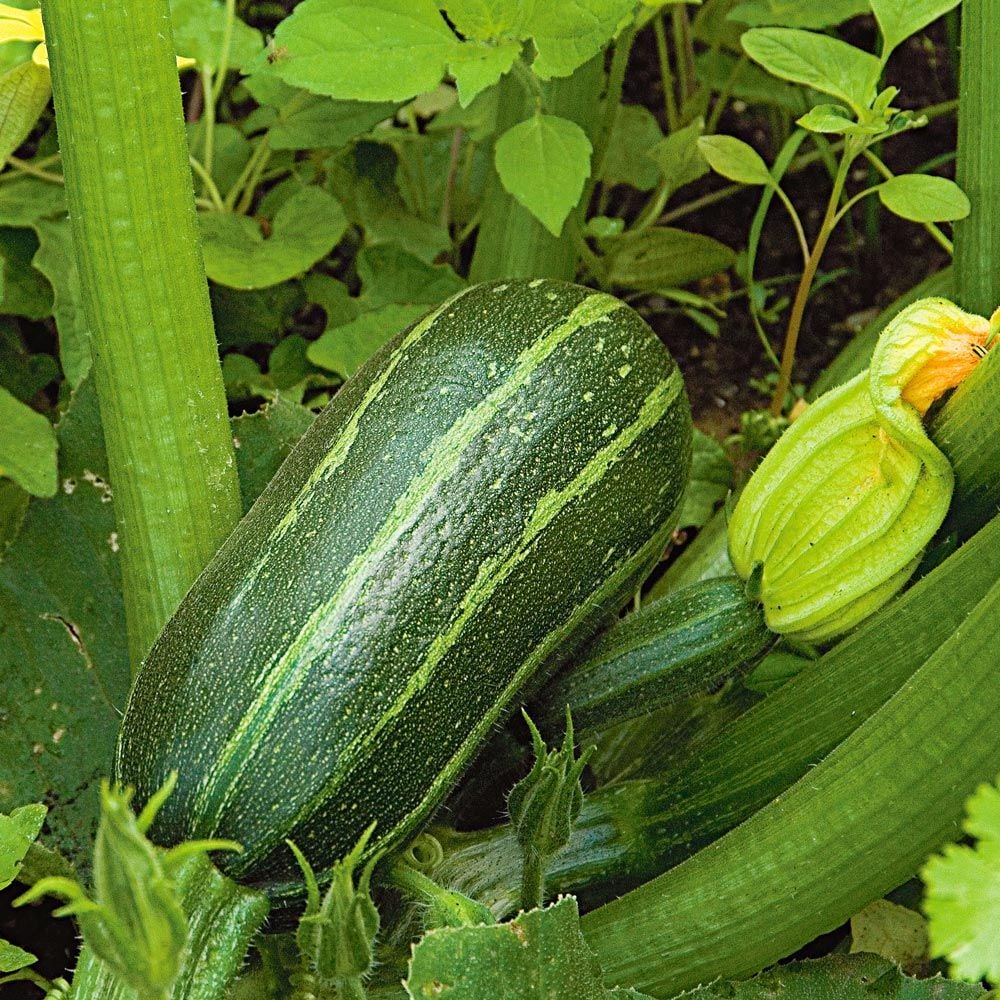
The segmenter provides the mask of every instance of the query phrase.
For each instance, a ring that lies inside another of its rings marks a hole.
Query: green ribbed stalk
[[[203,856],[186,862],[175,879],[188,920],[188,941],[180,972],[170,991],[171,1000],[220,1000],[225,994],[227,986],[242,966],[251,938],[265,918],[269,906],[263,894],[239,886],[224,877]],[[136,990],[123,982],[86,944],[80,954],[68,1000],[143,1000]]]
[[[197,227],[167,0],[46,0],[44,14],[68,204],[87,320],[93,339],[96,381],[120,538],[129,648],[134,669],[189,586],[240,516],[240,497]]]
[[[574,229],[579,225],[582,209],[579,205],[567,219],[559,238],[555,237],[503,187],[494,170],[487,184],[475,252],[470,267],[470,279],[476,282],[515,277],[546,277],[571,281],[575,277],[577,254]],[[599,96],[604,77],[602,56],[596,56],[568,77],[555,79],[543,85],[542,90],[546,113],[565,117],[579,124],[593,141],[599,107]],[[530,116],[535,111],[535,102],[516,73],[509,73],[499,84],[497,135]]]
[[[957,181],[971,199],[972,211],[966,219],[955,224],[954,253],[959,304],[973,312],[988,315],[1000,304],[1000,213],[996,210],[1000,199],[1000,130],[995,126],[1000,112],[1000,76],[996,72],[997,51],[1000,47],[1000,0],[965,0],[961,9],[961,59],[959,89],[960,94]]]

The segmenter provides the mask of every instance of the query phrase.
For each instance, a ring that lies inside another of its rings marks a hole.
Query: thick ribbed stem
[[[68,205],[86,315],[93,341],[96,380],[118,525],[130,653],[134,669],[189,586],[240,516],[240,495],[198,233],[167,0],[46,0],[44,12]]]

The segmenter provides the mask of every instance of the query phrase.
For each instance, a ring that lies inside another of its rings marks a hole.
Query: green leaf
[[[306,95],[265,73],[260,73],[245,79],[243,83],[259,105],[280,109],[295,99],[296,109],[274,123],[268,132],[269,147],[276,150],[291,149],[337,148],[344,146],[352,139],[367,132],[381,121],[392,117],[398,105],[393,102],[340,101],[329,98]]]
[[[617,112],[602,169],[601,179],[606,185],[628,184],[642,191],[652,190],[656,185],[660,172],[656,163],[648,154],[659,145],[664,138],[656,118],[642,105],[620,105]]]
[[[691,470],[687,487],[682,501],[678,527],[702,527],[708,520],[714,511],[716,505],[724,499],[732,484],[732,466],[723,447],[715,439],[695,428],[694,432]]]
[[[534,6],[536,0],[449,0],[442,4],[458,31],[465,37],[486,41],[499,39],[505,34],[518,32]]]
[[[464,288],[466,283],[448,265],[431,265],[398,246],[387,244],[364,248],[356,259],[357,273],[362,283],[363,299],[359,304],[368,309],[392,303],[435,305]]]
[[[20,401],[0,386],[0,426],[4,427],[0,439],[0,475],[9,477],[30,493],[37,496],[53,496],[56,491],[56,435],[49,420]]]
[[[305,0],[276,28],[275,45],[281,55],[271,70],[286,83],[331,97],[369,101],[403,101],[436,87],[460,44],[439,13],[435,0]]]
[[[703,119],[699,118],[689,125],[672,133],[660,141],[647,152],[647,156],[655,163],[672,191],[705,175],[709,168],[698,148],[697,141],[704,129]]]
[[[718,91],[728,89],[732,97],[750,104],[772,105],[783,109],[792,114],[800,114],[807,108],[806,91],[791,84],[775,78],[760,67],[725,51],[710,50],[697,54],[695,61],[695,69],[698,80],[705,86]]]
[[[501,77],[509,71],[520,54],[520,44],[513,40],[496,45],[474,42],[462,42],[451,57],[449,67],[457,85],[461,106],[466,108],[478,94],[497,83]]]
[[[0,728],[0,809],[8,809],[24,801],[43,800],[49,804],[47,843],[73,862],[88,857],[97,817],[96,783],[112,759],[120,718],[130,682],[120,584],[118,543],[95,391],[88,380],[73,394],[70,407],[58,427],[60,488],[54,498],[31,503],[20,532],[0,563],[0,619],[5,623],[0,652],[0,674],[4,679],[4,724]]]
[[[961,0],[870,0],[870,6],[882,33],[883,38],[882,61],[886,60],[891,52],[906,38],[922,30],[938,18],[958,5]]]
[[[315,417],[311,410],[290,401],[279,395],[271,402],[253,414],[245,414],[232,420],[234,442],[244,511],[248,510]]]
[[[563,0],[563,2],[537,2],[522,28],[522,37],[532,36],[538,53],[532,65],[534,72],[542,79],[567,76],[599,52],[631,18],[635,3],[631,0]]]
[[[171,20],[175,48],[178,55],[193,58],[201,65],[217,69],[226,27],[226,8],[222,0],[170,0]],[[252,28],[237,17],[233,22],[227,68],[237,68],[253,59],[262,50],[263,42],[260,32]]]
[[[0,310],[4,313],[38,320],[51,315],[53,304],[53,293],[51,285],[33,265],[32,261],[40,245],[35,233],[29,229],[10,229],[0,227],[0,258],[3,266],[2,299]]]
[[[859,115],[874,102],[881,64],[875,56],[830,36],[795,29],[777,28],[754,28],[742,35],[742,46],[749,56],[777,77],[808,86],[845,102]]]
[[[797,119],[797,124],[808,131],[826,134],[841,134],[849,132],[855,127],[856,123],[848,110],[839,105],[831,104],[822,104],[814,107],[804,115]]]
[[[44,805],[37,803],[15,808],[10,815],[0,814],[0,889],[6,888],[17,877],[21,864],[31,845],[41,830],[47,811]]]
[[[47,105],[51,94],[51,78],[48,68],[28,61],[16,66],[0,77],[0,165],[4,164],[9,156],[14,153],[28,137]]]
[[[6,179],[0,187],[0,225],[15,227],[32,226],[37,220],[66,214],[64,187],[30,176],[23,175]]]
[[[47,278],[53,289],[54,300],[52,309],[59,337],[59,358],[64,373],[71,387],[78,387],[91,367],[91,338],[84,311],[82,289],[73,248],[69,220],[65,215],[59,218],[39,218],[33,224],[39,240],[39,248],[33,259],[33,266]]]
[[[734,263],[735,255],[731,249],[711,238],[672,227],[657,227],[646,230],[634,238],[624,237],[617,242],[611,256],[610,281],[617,286],[645,291],[677,287],[726,269]]]
[[[970,213],[970,203],[964,192],[952,180],[927,174],[900,174],[878,186],[879,199],[885,207],[898,216],[917,222],[953,221],[965,218]]]
[[[511,922],[489,926],[435,929],[426,934],[413,950],[405,987],[411,1000],[444,995],[450,1000],[555,1000],[602,1000],[613,995],[604,987],[600,967],[580,933],[576,899],[567,896],[549,907],[524,912]]]
[[[975,980],[985,977],[995,984],[1000,984],[1000,941],[995,930],[1000,926],[1000,787],[983,784],[967,802],[964,830],[978,841],[975,847],[951,844],[926,864],[921,874],[928,890],[924,906],[930,921],[929,926],[933,955],[947,957],[955,975]]]
[[[37,960],[35,956],[28,952],[0,938],[0,973],[11,973],[30,965]]]
[[[754,0],[754,2],[740,3],[733,7],[728,16],[729,20],[750,26],[780,26],[790,28],[817,29],[837,26],[849,18],[868,12],[870,8],[868,0],[826,0],[822,4],[809,0]]]
[[[270,235],[266,240],[257,222],[245,216],[225,213],[208,213],[200,216],[206,272],[215,281],[234,288],[249,289],[273,285],[302,273],[329,253],[345,232],[347,221],[337,200],[318,187],[306,187],[289,197],[274,216]]]
[[[376,308],[341,326],[327,329],[321,337],[310,345],[307,351],[307,357],[313,364],[334,372],[346,379],[352,375],[385,343],[427,312],[427,305],[415,305],[387,304]]]
[[[301,282],[290,281],[254,290],[232,289],[223,285],[211,285],[210,291],[217,338],[220,348],[244,347],[255,343],[275,345],[292,322],[295,312],[307,303]]]
[[[792,962],[743,982],[731,983],[723,982],[697,988],[683,995],[691,1000],[812,1000],[979,1000],[985,996],[981,988],[939,978],[921,980],[908,977],[893,963],[874,955],[835,956],[811,961]]]
[[[714,171],[727,179],[749,185],[769,185],[774,182],[763,159],[750,145],[735,137],[726,135],[701,136],[697,141],[699,151]]]
[[[585,133],[576,123],[561,117],[537,114],[507,130],[497,141],[495,147],[495,162],[497,171],[504,188],[529,211],[557,238],[560,234],[565,220],[579,200],[590,171],[591,144]]]

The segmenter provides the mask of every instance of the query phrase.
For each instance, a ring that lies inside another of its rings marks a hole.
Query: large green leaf
[[[330,252],[346,230],[347,222],[339,203],[321,188],[305,187],[288,198],[274,216],[269,237],[265,237],[258,222],[245,216],[226,213],[208,213],[200,216],[206,273],[215,281],[234,288],[249,289],[266,287],[299,275]]]
[[[868,12],[870,5],[868,0],[827,0],[821,4],[811,0],[753,0],[749,2],[738,3],[729,13],[729,19],[750,26],[778,26],[792,28],[817,29],[835,26],[852,17]]]
[[[38,320],[51,315],[53,306],[53,291],[51,285],[33,265],[33,259],[39,247],[39,241],[32,229],[16,229],[0,228],[0,259],[3,265],[2,299],[0,309],[4,313]]]
[[[462,107],[467,107],[478,94],[497,83],[501,77],[511,69],[521,50],[520,42],[509,40],[496,45],[492,45],[470,41],[459,45],[450,58],[449,67],[455,79]]]
[[[5,389],[0,386],[0,425],[4,428],[0,439],[0,475],[9,477],[30,493],[37,496],[52,496],[56,491],[56,437],[49,420],[20,401]]]
[[[534,72],[543,79],[567,76],[599,52],[631,17],[635,5],[633,0],[562,0],[562,2],[536,3],[528,19],[522,23],[522,37],[532,36],[537,52],[533,65]]]
[[[276,52],[281,53],[272,70],[287,83],[336,98],[369,101],[403,101],[437,86],[460,44],[443,19],[434,0],[306,0],[278,25],[275,35]]]
[[[369,311],[341,326],[327,329],[320,338],[308,346],[307,357],[313,364],[334,372],[346,380],[385,343],[427,312],[427,306],[418,304],[387,304]]]
[[[789,28],[754,28],[742,35],[742,46],[749,56],[777,77],[807,86],[842,100],[858,113],[872,103],[882,64],[876,57],[843,41],[826,35]]]
[[[405,985],[410,1000],[439,996],[454,1000],[547,1000],[601,1000],[622,994],[608,991],[603,985],[600,967],[580,933],[576,899],[567,896],[551,906],[521,914],[510,923],[487,926],[436,929],[429,932],[414,948]],[[625,996],[638,997],[634,992]]]
[[[647,155],[663,141],[663,134],[654,116],[642,105],[620,105],[616,114],[613,128],[602,167],[601,180],[608,185],[624,183],[643,191],[653,190],[660,174],[656,160]]]
[[[520,30],[525,18],[531,11],[534,5],[533,0],[448,0],[442,4],[447,11],[449,17],[464,37],[486,41],[498,39],[507,34],[515,33]]]
[[[926,222],[953,221],[965,218],[970,212],[970,201],[957,184],[946,178],[923,174],[900,174],[878,185],[878,196],[884,206],[898,216],[916,222]]]
[[[713,438],[694,428],[691,470],[681,506],[677,527],[701,527],[709,520],[716,505],[724,499],[732,484],[732,466],[722,445]]]
[[[560,235],[563,224],[580,197],[590,170],[591,144],[582,128],[574,122],[557,116],[537,114],[505,131],[495,144],[495,161],[497,172],[504,187],[556,237]]]

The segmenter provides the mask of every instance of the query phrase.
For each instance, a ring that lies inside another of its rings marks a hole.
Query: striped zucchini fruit
[[[734,575],[697,583],[667,594],[612,625],[589,645],[576,663],[545,686],[538,699],[550,729],[557,728],[568,704],[578,733],[587,734],[666,708],[692,695],[712,689],[763,654],[777,637],[766,627],[762,605],[747,595],[745,583]]]
[[[318,871],[345,854],[373,820],[378,824],[367,853],[397,845],[421,826],[532,677],[613,615],[662,552],[689,469],[691,424],[681,375],[667,352],[637,314],[614,297],[555,281],[533,280],[479,285],[458,294],[391,341],[344,387],[296,446],[273,480],[194,585],[145,660],[127,705],[117,756],[117,773],[144,801],[175,768],[181,777],[150,834],[164,844],[199,837],[228,837],[243,843],[245,852],[221,859],[227,874],[264,889],[277,901],[300,894],[300,874],[284,838],[295,840]]]

